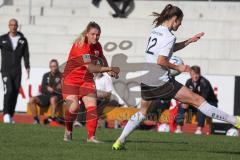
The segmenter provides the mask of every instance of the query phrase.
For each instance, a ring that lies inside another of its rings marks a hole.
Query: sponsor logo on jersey
[[[50,77],[47,77],[47,82],[49,85],[50,81]]]
[[[19,43],[24,44],[24,40],[19,40]]]
[[[200,93],[200,86],[198,86],[197,89]]]
[[[160,36],[164,35],[161,33],[156,31],[152,31],[152,34],[156,34],[156,35]]]
[[[60,82],[60,78],[58,76],[56,79],[55,77],[55,82],[58,83]]]
[[[3,81],[6,83],[8,79],[7,77],[3,77]]]
[[[84,63],[88,63],[91,62],[90,54],[86,54],[82,56],[83,60]]]
[[[189,88],[192,92],[193,91],[193,87],[191,86],[189,86]]]

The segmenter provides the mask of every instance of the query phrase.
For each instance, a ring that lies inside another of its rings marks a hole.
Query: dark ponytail
[[[160,14],[156,12],[154,12],[153,11],[152,16],[154,16],[157,18],[153,21],[153,25],[154,23],[156,28],[158,26],[160,25],[165,21],[170,19],[174,16],[178,17],[176,18],[178,19],[183,17],[183,13],[181,9],[176,6],[174,6],[170,4],[166,5],[166,6]]]

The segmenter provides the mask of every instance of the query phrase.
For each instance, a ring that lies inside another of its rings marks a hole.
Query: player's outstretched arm
[[[191,43],[196,42],[206,33],[202,32],[200,33],[199,33],[190,38],[186,40],[181,42],[175,43],[175,45],[173,49],[174,53],[175,52],[182,49]]]
[[[118,67],[106,67],[99,65],[97,65],[90,63],[86,65],[87,68],[89,72],[94,73],[100,73],[107,72],[111,72],[115,73],[115,76],[114,77],[118,75],[120,71],[120,68]]]

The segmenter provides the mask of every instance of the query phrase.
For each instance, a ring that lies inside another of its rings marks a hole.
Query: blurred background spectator
[[[109,103],[112,93],[111,94],[112,90],[113,90],[111,77],[105,73],[97,73],[99,74],[95,74],[95,81],[97,92],[97,100],[98,106],[103,106],[107,104],[108,103]]]
[[[92,0],[92,3],[95,7],[99,8],[101,0]]]
[[[134,0],[107,0],[107,1],[110,6],[114,11],[115,13],[112,14],[112,17],[115,18],[119,17],[120,18],[127,18],[128,15],[133,11],[135,6],[134,4]],[[99,8],[101,0],[92,0],[92,4],[96,7]]]
[[[95,83],[97,91],[97,104],[99,117],[100,119],[104,108],[106,105],[110,105],[110,100],[112,93],[113,88],[112,83],[111,77],[108,74],[104,73],[98,73],[93,75],[95,75]],[[81,127],[84,122],[85,122],[85,107],[81,105],[83,105],[83,103],[81,103],[80,110],[79,114],[76,121],[74,123],[74,127]]]
[[[215,97],[214,91],[210,83],[206,78],[201,75],[201,70],[199,66],[192,66],[191,69],[192,69],[190,73],[191,78],[187,80],[186,85],[185,83],[186,87],[187,87],[195,93],[196,93],[204,97],[208,103],[209,103],[214,106],[217,106],[218,101],[216,95]],[[179,106],[179,112],[178,110],[177,120],[176,120],[178,125],[176,130],[175,133],[182,133],[181,126],[183,125],[184,119],[184,115],[185,109],[189,108],[187,109],[191,112],[189,113],[193,113],[197,115],[197,128],[195,132],[195,134],[202,134],[202,128],[204,127],[205,123],[206,116],[201,112],[190,105],[189,107],[187,104],[183,104]],[[188,114],[191,115],[193,114]]]
[[[33,118],[34,118],[34,124],[39,124],[40,122],[40,120],[37,113],[37,105],[41,107],[49,107],[50,104],[51,110],[51,116],[46,120],[49,121],[55,121],[57,117],[56,118],[56,113],[57,107],[59,107],[62,105],[59,105],[62,99],[61,90],[61,77],[62,75],[59,70],[58,62],[56,59],[52,59],[49,64],[50,70],[51,71],[44,74],[42,79],[42,83],[41,87],[42,87],[41,93],[42,94],[31,98],[29,103]]]
[[[18,21],[15,19],[10,19],[9,22],[8,26],[9,28],[9,32],[5,34],[0,36],[0,40],[1,60],[1,71],[4,89],[3,112],[4,116],[3,119],[4,123],[13,123],[12,119],[14,115],[18,97],[18,92],[21,85],[22,71],[21,62],[23,57],[25,66],[27,73],[27,78],[29,78],[30,69],[28,44],[27,40],[21,32],[18,32]]]
[[[132,10],[134,7],[134,1],[132,0],[107,0],[107,1],[114,11],[116,13],[112,14],[112,17],[116,18],[117,17],[123,18],[127,18],[128,14],[128,11]]]

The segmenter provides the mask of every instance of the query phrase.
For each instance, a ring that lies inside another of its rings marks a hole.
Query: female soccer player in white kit
[[[142,79],[141,88],[141,106],[140,111],[131,116],[131,117],[120,136],[113,145],[112,148],[115,150],[119,150],[124,149],[124,144],[129,134],[133,132],[136,127],[145,119],[152,100],[159,98],[164,100],[173,98],[177,100],[194,106],[207,116],[230,123],[239,128],[240,128],[240,117],[231,116],[206,102],[204,98],[194,93],[171,77],[169,74],[169,69],[174,69],[180,72],[189,72],[191,68],[187,65],[175,65],[170,63],[169,60],[174,52],[184,48],[191,43],[199,40],[204,34],[203,32],[196,35],[180,43],[176,43],[176,38],[172,31],[177,31],[179,26],[180,26],[183,18],[183,13],[179,7],[168,4],[160,14],[154,12],[153,15],[157,17],[154,21],[155,27],[150,34],[148,42],[145,53],[146,55],[146,62],[145,69],[149,71],[155,71],[154,75],[160,75],[156,78],[150,76],[146,76]]]

